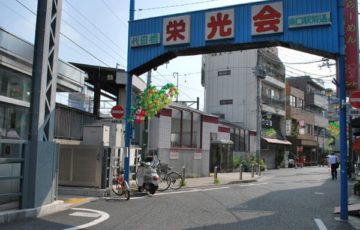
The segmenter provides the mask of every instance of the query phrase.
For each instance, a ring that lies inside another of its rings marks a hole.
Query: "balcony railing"
[[[263,105],[264,104],[269,104],[267,105],[273,106],[279,108],[284,108],[285,104],[284,100],[282,99],[277,99],[273,97],[270,97],[266,95],[262,95],[261,97]]]

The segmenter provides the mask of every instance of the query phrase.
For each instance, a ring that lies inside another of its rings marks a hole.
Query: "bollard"
[[[214,168],[214,184],[218,183],[217,182],[217,169],[218,169],[216,165]]]
[[[240,170],[239,174],[240,172],[239,179],[242,180],[243,169],[243,165],[241,163],[240,165]]]
[[[258,168],[259,171],[258,176],[261,176],[261,166],[259,164],[259,170]]]
[[[182,185],[186,184],[184,183],[185,179],[185,166],[183,166],[182,169]]]
[[[255,169],[254,170],[256,175],[258,175],[258,165],[260,164],[256,163],[255,165]]]
[[[254,175],[254,164],[252,164],[251,167],[252,173],[251,171],[251,176],[253,179]]]

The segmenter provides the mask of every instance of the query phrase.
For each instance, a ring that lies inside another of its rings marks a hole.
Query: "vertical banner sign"
[[[358,64],[359,64],[358,59],[358,50],[359,52],[358,45],[358,25],[357,4],[358,0],[344,0],[344,14],[345,48],[345,71],[346,91],[347,95],[350,95],[352,91],[356,91],[359,87]]]

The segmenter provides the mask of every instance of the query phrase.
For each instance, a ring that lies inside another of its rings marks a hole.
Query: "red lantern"
[[[145,118],[145,111],[141,109],[139,109],[141,110],[136,113],[136,118],[135,120],[137,124],[140,124],[144,122]]]

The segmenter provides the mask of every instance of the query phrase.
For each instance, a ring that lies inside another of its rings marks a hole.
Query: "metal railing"
[[[284,109],[285,105],[285,101],[281,99],[278,99],[264,95],[261,96],[262,103],[274,106],[275,107],[281,108]]]
[[[28,142],[25,140],[0,139],[0,145],[1,149],[0,156],[0,168],[3,170],[0,170],[0,182],[1,186],[0,193],[0,206],[7,203],[12,202],[18,202],[18,208],[22,209],[22,200],[24,188],[23,189],[24,179],[25,151],[25,148]],[[15,181],[19,181],[18,186],[14,188],[13,184],[7,183],[4,181]],[[21,167],[16,167],[17,164]],[[9,167],[4,167],[7,165]]]

